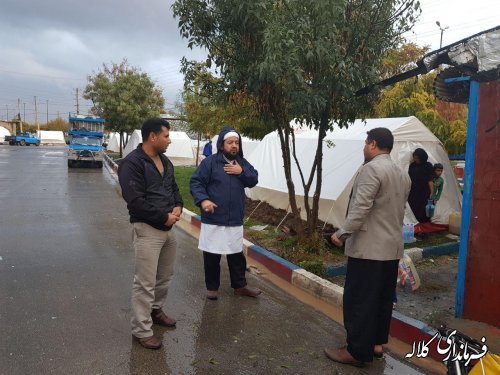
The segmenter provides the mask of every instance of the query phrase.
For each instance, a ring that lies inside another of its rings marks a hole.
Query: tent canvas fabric
[[[391,157],[402,170],[407,171],[412,158],[413,151],[420,146],[428,153],[430,163],[443,163],[444,190],[431,221],[438,224],[448,224],[448,217],[452,212],[461,211],[461,196],[446,151],[438,139],[416,117],[412,117],[357,120],[346,129],[335,128],[325,136],[323,151],[323,178],[319,209],[319,219],[338,227],[344,223],[351,190],[357,172],[364,162],[363,151],[367,130],[378,127],[385,127],[391,130],[395,139]],[[276,131],[266,135],[247,159],[259,171],[259,182],[256,187],[246,190],[248,197],[254,200],[262,200],[277,208],[289,210],[288,190],[284,173],[280,142]],[[297,157],[307,180],[313,162],[318,132],[307,128],[301,128],[297,123],[292,123],[295,130]],[[302,218],[306,218],[303,200],[304,193],[298,169],[294,161],[292,161],[292,178],[294,183]],[[405,223],[418,223],[407,203],[405,217]],[[314,192],[315,179],[312,185],[311,196]]]
[[[61,131],[50,131],[42,130],[37,133],[37,135],[40,140],[40,144],[66,144],[66,143],[63,132]]]
[[[109,141],[106,149],[109,151],[114,152],[120,152],[120,133],[118,132],[111,132],[109,135]],[[125,131],[123,134],[123,141],[125,142],[127,137],[127,133]]]
[[[6,128],[2,126],[0,126],[0,142],[2,142],[2,144],[5,140],[5,136],[9,136],[11,135],[10,131]]]
[[[172,143],[169,145],[165,154],[173,164],[175,166],[190,166],[195,164],[195,161],[193,151],[191,144],[191,140],[185,132],[171,131],[169,133]],[[136,129],[129,138],[123,152],[124,157],[138,146],[142,141],[141,131]]]
[[[255,140],[242,135],[241,137],[243,154],[246,159],[251,155],[256,148],[260,141],[259,140]],[[217,146],[218,135],[217,135],[213,137],[212,138],[212,154],[218,153],[217,152]]]

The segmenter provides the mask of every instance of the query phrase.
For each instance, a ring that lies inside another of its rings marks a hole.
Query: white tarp
[[[165,154],[172,162],[176,166],[186,166],[194,165],[195,161],[193,151],[191,144],[191,140],[185,132],[171,131],[169,133],[172,143],[169,145]],[[142,141],[141,130],[134,130],[128,141],[123,153],[124,157],[138,146]]]
[[[2,142],[2,144],[5,140],[5,136],[9,136],[11,135],[10,131],[6,128],[2,126],[0,126],[0,142]]]
[[[40,144],[66,144],[66,143],[63,132],[61,131],[50,131],[42,130],[37,132],[37,136],[40,140]]]
[[[109,151],[118,153],[120,150],[120,133],[118,132],[111,132],[109,135],[109,141],[106,149]],[[123,134],[123,142],[125,143],[127,138],[127,134],[125,131]]]
[[[249,138],[245,136],[241,136],[243,154],[246,159],[251,155],[256,148],[260,141]],[[218,135],[217,135],[212,138],[212,154],[218,153],[217,152],[217,143]]]
[[[355,176],[364,161],[363,150],[367,130],[377,127],[385,127],[391,130],[395,138],[394,147],[390,155],[403,170],[407,171],[412,158],[413,151],[417,148],[422,148],[428,153],[430,163],[443,163],[444,190],[435,211],[433,222],[447,224],[450,212],[461,211],[461,196],[447,154],[439,140],[414,116],[403,118],[367,119],[365,123],[358,119],[347,129],[336,128],[328,133],[324,141],[323,156],[323,177],[319,213],[319,218],[337,227],[344,222],[350,193]],[[255,200],[263,200],[277,208],[288,209],[288,192],[284,173],[280,142],[276,131],[266,135],[247,159],[259,171],[259,184],[252,189],[247,189],[247,196]],[[299,127],[294,124],[295,130],[297,156],[307,180],[313,162],[317,139],[317,131]],[[303,198],[304,193],[299,173],[294,161],[292,161],[292,176],[298,198],[297,202],[301,210],[302,218],[306,217],[304,209]],[[415,218],[408,206],[404,221],[416,223]],[[314,193],[315,181],[309,195]]]

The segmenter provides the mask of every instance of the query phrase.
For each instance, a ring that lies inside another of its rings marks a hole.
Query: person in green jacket
[[[435,205],[440,198],[443,190],[444,184],[444,180],[441,176],[443,171],[443,166],[441,163],[437,163],[432,167],[434,167],[434,171],[435,177],[433,180],[433,192],[431,198],[433,200],[434,204]]]

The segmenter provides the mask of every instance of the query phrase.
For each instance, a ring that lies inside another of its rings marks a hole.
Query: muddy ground
[[[441,323],[454,316],[455,296],[457,274],[458,254],[427,258],[414,263],[421,282],[420,288],[413,292],[408,292],[398,286],[396,310],[405,315],[427,323],[432,326],[437,327]],[[275,226],[279,224],[286,215],[286,211],[275,209],[264,202],[254,211],[258,203],[247,199],[245,216],[251,215],[252,219],[264,224]],[[248,239],[293,262],[296,259],[291,259],[293,251],[286,252],[273,245],[277,242],[266,238],[253,237],[251,232]],[[315,258],[320,257],[326,263],[336,263],[345,261],[345,257],[336,252],[325,251],[320,255],[314,255]],[[321,234],[334,232],[334,228],[330,225],[323,227],[323,223],[319,223],[317,230]],[[344,281],[344,276],[327,279],[343,287]],[[292,219],[288,216],[280,226],[292,227]],[[286,241],[290,237],[279,230],[282,241]]]

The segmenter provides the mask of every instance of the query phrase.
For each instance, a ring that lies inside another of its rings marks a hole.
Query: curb
[[[118,165],[104,152],[103,154],[105,162],[114,173],[117,173],[118,167]]]
[[[343,307],[343,288],[308,271],[244,239],[244,251],[247,256],[262,264],[273,273],[288,282],[306,292],[332,305]],[[438,333],[435,329],[416,319],[403,315],[397,311],[393,311],[390,330],[390,336],[410,345],[420,341],[426,342],[429,349],[428,356],[438,361],[442,361],[443,357],[438,354],[437,347],[439,340],[431,340]],[[450,253],[458,250],[459,243],[440,245],[422,249],[414,248],[405,250],[411,258],[415,260],[430,256]],[[201,217],[194,213],[184,208],[180,218],[198,228],[201,228]],[[346,265],[328,267],[332,273],[337,272],[336,276],[345,274]],[[112,159],[105,155],[105,159],[111,170],[116,173],[117,166]]]

